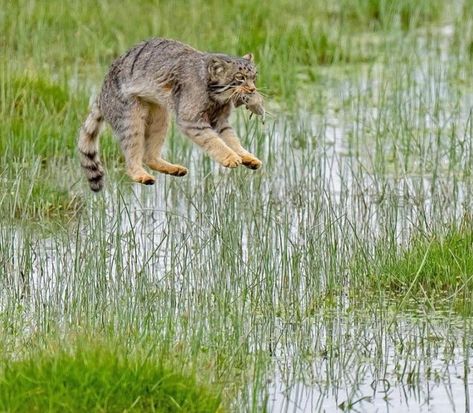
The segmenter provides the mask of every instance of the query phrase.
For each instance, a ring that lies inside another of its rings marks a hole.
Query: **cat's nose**
[[[252,83],[250,83],[247,85],[247,89],[249,93],[254,93],[256,90],[256,88],[254,84]]]

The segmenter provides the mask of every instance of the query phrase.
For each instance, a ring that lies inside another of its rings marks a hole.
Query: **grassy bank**
[[[177,366],[169,367],[173,360],[167,355],[165,361],[150,348],[146,353],[137,344],[131,349],[119,344],[113,344],[113,337],[106,340],[77,338],[53,342],[48,338],[43,348],[24,356],[20,360],[3,359],[0,374],[0,410],[11,412],[172,412],[176,411],[195,412],[224,412],[219,393],[209,385],[198,384],[192,373],[180,373]]]

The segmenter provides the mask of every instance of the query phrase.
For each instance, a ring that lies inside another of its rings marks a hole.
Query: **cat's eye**
[[[240,82],[243,82],[245,80],[245,76],[243,74],[239,73],[237,73],[234,78],[236,78],[234,79]]]

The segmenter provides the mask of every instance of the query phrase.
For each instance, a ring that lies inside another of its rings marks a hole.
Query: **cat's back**
[[[181,70],[184,65],[188,65],[197,64],[201,61],[204,54],[188,45],[175,40],[163,38],[153,38],[148,40],[141,42],[131,48],[115,60],[111,67],[111,71],[116,68],[127,77],[141,77],[151,73],[171,71],[175,72]]]
[[[192,90],[196,92],[196,98],[203,99],[206,91],[206,53],[201,52],[179,41],[162,38],[153,38],[137,44],[115,60],[110,67],[104,80],[99,98],[99,106],[107,117],[111,117],[119,103],[131,96],[138,96],[147,101],[160,104],[172,109],[175,102],[175,95],[182,90]]]

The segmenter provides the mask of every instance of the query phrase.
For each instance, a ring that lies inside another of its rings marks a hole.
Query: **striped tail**
[[[91,190],[97,192],[101,190],[104,184],[103,180],[104,172],[102,165],[100,161],[98,151],[99,147],[98,142],[99,135],[103,119],[102,115],[96,103],[94,103],[90,112],[80,131],[78,142],[78,149],[81,166],[89,182]]]

